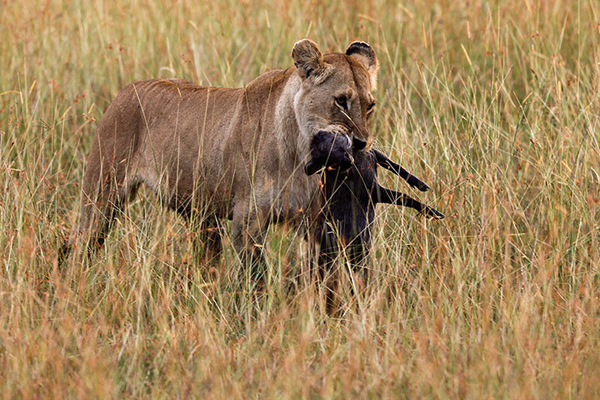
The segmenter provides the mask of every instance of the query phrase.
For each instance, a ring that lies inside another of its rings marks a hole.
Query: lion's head
[[[305,138],[310,138],[320,131],[329,131],[335,133],[346,133],[352,138],[355,149],[362,149],[373,140],[369,131],[369,121],[375,105],[375,100],[372,94],[377,82],[378,60],[372,47],[364,42],[353,42],[344,53],[323,54],[315,43],[306,38],[293,45],[292,56],[297,72],[301,80],[301,86],[294,99],[294,107],[298,123]]]

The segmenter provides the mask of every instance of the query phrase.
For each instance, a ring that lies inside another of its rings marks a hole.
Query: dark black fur
[[[379,203],[395,204],[412,208],[426,216],[440,219],[445,217],[440,212],[404,194],[380,186],[377,177],[377,166],[380,165],[406,179],[409,184],[422,190],[429,190],[428,186],[377,150],[372,149],[367,151],[362,150],[354,151],[354,164],[346,170],[326,168],[322,178],[323,209],[314,229],[313,238],[320,245],[319,264],[324,269],[329,269],[343,248],[345,250],[350,262],[354,267],[362,265],[371,248],[371,229],[375,216],[375,206]],[[328,160],[321,165],[341,165],[346,158],[345,154],[351,151],[347,140],[338,140],[336,136],[326,131],[316,138],[311,145],[312,160]],[[342,161],[335,157],[343,157]]]
[[[349,138],[344,135],[338,135],[325,131],[319,131],[313,138],[311,144],[311,160],[305,165],[305,174],[312,175],[323,168],[333,167],[338,170],[344,171],[351,167],[353,163],[352,150],[352,144]]]

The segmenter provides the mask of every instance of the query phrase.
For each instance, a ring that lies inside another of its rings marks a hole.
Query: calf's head
[[[327,131],[320,131],[312,138],[311,145],[310,161],[305,165],[305,171],[307,175],[312,175],[322,168],[330,168],[344,171],[351,167],[354,160],[352,156],[352,143],[348,136],[343,134],[333,134]]]

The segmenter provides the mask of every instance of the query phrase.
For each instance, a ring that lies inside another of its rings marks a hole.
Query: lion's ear
[[[370,45],[365,42],[357,41],[350,44],[346,51],[346,55],[352,57],[361,63],[367,70],[370,76],[371,83],[372,89],[376,89],[377,79],[377,75],[379,66],[377,57],[374,50]]]
[[[300,75],[303,79],[307,78],[313,74],[317,73],[324,67],[323,54],[315,43],[308,39],[303,39],[297,42],[296,42],[292,50],[292,57],[295,65]]]

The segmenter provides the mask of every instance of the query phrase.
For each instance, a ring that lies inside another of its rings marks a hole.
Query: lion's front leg
[[[203,218],[199,217],[191,221],[193,232],[193,246],[194,258],[200,265],[211,264],[217,264],[222,253],[222,234],[220,225],[218,219],[213,216]]]
[[[233,215],[233,223],[232,227],[233,241],[234,246],[240,258],[242,266],[240,276],[251,283],[256,283],[262,286],[265,282],[266,266],[263,254],[263,250],[265,243],[265,233],[269,220],[268,211],[246,204],[236,206]]]

